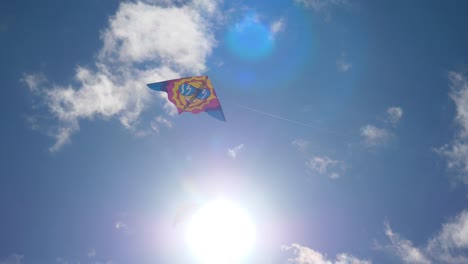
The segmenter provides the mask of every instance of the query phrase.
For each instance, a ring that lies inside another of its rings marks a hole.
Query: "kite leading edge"
[[[207,76],[197,76],[193,77],[189,77],[164,81],[161,82],[146,84],[151,90],[167,92],[169,101],[175,105],[179,113],[186,112],[197,114],[201,112],[206,112],[213,117],[222,121],[226,121],[225,117],[218,99],[211,82]]]

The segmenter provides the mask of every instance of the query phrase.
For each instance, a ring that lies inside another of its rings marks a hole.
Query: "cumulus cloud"
[[[328,175],[331,179],[335,179],[339,178],[341,173],[343,169],[342,162],[337,160],[330,159],[329,157],[325,156],[314,156],[307,160],[306,163],[307,168],[316,173],[323,175]]]
[[[392,106],[394,107],[389,107],[386,112],[387,112],[387,117],[389,122],[395,125],[399,122],[403,115],[403,109],[400,107]]]
[[[385,222],[385,232],[391,243],[384,248],[389,249],[399,257],[404,263],[427,264],[434,263],[459,264],[468,263],[468,210],[465,209],[455,217],[443,224],[441,230],[433,237],[427,241],[426,245],[417,248],[412,241],[402,238],[390,228],[389,224]]]
[[[123,126],[133,131],[138,124],[140,113],[159,96],[166,103],[163,107],[169,116],[174,114],[174,109],[168,105],[165,93],[150,93],[146,87],[146,83],[175,78],[185,75],[199,74],[206,70],[206,61],[216,44],[213,31],[214,12],[219,8],[217,0],[195,0],[179,2],[176,6],[170,1],[122,2],[115,15],[109,19],[108,27],[102,31],[103,47],[99,52],[93,67],[77,67],[74,84],[64,85],[54,85],[39,73],[25,74],[22,80],[34,94],[42,99],[50,113],[59,124],[51,133],[55,139],[55,143],[49,150],[56,151],[69,142],[71,135],[80,130],[80,121],[86,119],[90,120],[98,118],[106,120],[112,118],[118,119]]]
[[[23,262],[24,257],[23,255],[13,254],[8,257],[2,260],[1,258],[0,260],[0,264],[22,264]]]
[[[293,244],[289,246],[283,246],[282,249],[287,251],[291,251],[294,256],[293,258],[288,259],[288,263],[297,264],[371,264],[371,261],[367,260],[362,260],[355,257],[351,255],[344,253],[338,254],[334,260],[330,259],[325,255],[319,252],[307,247],[297,244]]]
[[[227,153],[229,157],[233,158],[235,159],[240,151],[243,149],[244,149],[244,144],[241,144],[237,146],[232,149],[228,149]]]
[[[370,146],[374,146],[381,145],[386,143],[390,137],[390,132],[383,128],[379,128],[375,126],[371,125],[366,125],[362,127],[361,127],[360,131],[361,135],[363,138],[366,145]]]
[[[454,170],[457,174],[456,179],[468,185],[468,77],[460,73],[454,72],[450,72],[448,76],[451,90],[450,93],[450,97],[455,104],[456,108],[456,114],[455,121],[458,127],[458,129],[451,143],[444,145],[436,151],[446,157],[448,161],[448,168]]]

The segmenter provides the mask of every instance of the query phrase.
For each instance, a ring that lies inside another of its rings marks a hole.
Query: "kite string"
[[[315,127],[310,124],[291,119],[281,116],[266,112],[244,105],[240,104],[233,104],[241,108],[267,116],[268,116],[281,120],[296,124],[308,127]]]
[[[259,114],[271,117],[292,123],[306,127],[313,128],[324,131],[324,132],[333,134],[338,135],[343,135],[343,133],[342,133],[325,128],[323,126],[319,126],[310,124],[295,120],[291,119],[278,115],[270,113],[250,107],[245,105],[234,103],[236,106],[256,113]]]

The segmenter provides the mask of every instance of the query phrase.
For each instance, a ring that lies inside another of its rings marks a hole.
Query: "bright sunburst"
[[[239,206],[227,201],[216,201],[205,206],[196,212],[188,226],[187,239],[190,247],[196,257],[204,264],[235,263],[239,261],[246,255],[253,245],[255,238],[255,232],[254,227],[248,216]]]

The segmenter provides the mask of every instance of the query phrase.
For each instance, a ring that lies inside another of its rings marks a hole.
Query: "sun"
[[[237,263],[242,260],[253,246],[255,238],[255,229],[246,212],[236,204],[221,199],[220,201],[212,202],[201,208],[195,213],[187,227],[187,241],[194,255],[202,264]]]

